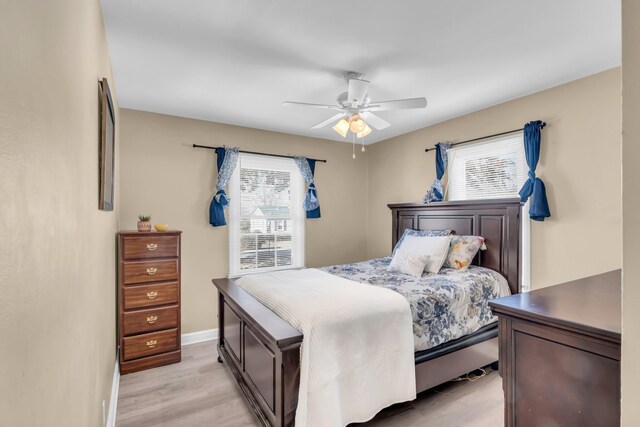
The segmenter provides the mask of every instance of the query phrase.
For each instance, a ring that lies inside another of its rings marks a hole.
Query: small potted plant
[[[139,221],[137,224],[137,228],[139,232],[147,232],[151,231],[152,223],[151,225],[150,219],[151,221],[151,216],[147,215],[139,215]]]

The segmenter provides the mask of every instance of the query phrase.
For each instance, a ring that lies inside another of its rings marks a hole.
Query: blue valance
[[[436,152],[435,156],[436,170],[436,178],[432,183],[423,198],[423,203],[430,203],[444,200],[444,193],[441,181],[446,169],[447,163],[447,150],[451,147],[451,143],[447,142],[436,143]]]
[[[306,212],[306,218],[321,218],[320,208],[317,191],[315,186],[314,179],[316,160],[310,159],[303,157],[295,157],[294,160],[297,165],[304,180],[309,184],[305,194],[305,198],[303,203],[303,207]]]
[[[545,186],[542,180],[536,177],[535,172],[540,155],[540,148],[542,121],[537,120],[527,123],[524,127],[524,143],[526,160],[529,167],[528,178],[519,193],[522,202],[526,202],[529,197],[531,197],[529,213],[530,218],[537,221],[544,221],[545,218],[550,217],[550,213],[547,200]]]
[[[224,188],[228,183],[231,178],[237,162],[239,151],[238,147],[230,148],[218,147],[215,151],[217,158],[218,175],[216,181],[216,194],[213,198],[210,205],[210,224],[215,227],[226,225],[224,213],[224,209],[228,207],[230,200],[226,194]]]

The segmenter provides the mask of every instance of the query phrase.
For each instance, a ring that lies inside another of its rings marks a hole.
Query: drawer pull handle
[[[150,348],[154,348],[157,344],[157,340],[153,339],[155,340],[150,340],[146,342],[147,347]]]
[[[158,316],[154,316],[156,315],[152,316],[147,316],[147,318],[146,319],[149,324],[152,324],[156,322],[158,318]]]
[[[148,243],[146,246],[149,251],[153,251],[157,249],[158,245],[155,243]]]
[[[157,297],[158,293],[157,291],[151,291],[146,293],[147,297],[147,298],[151,300],[155,299]]]
[[[157,268],[155,267],[149,267],[151,268],[147,268],[146,271],[148,275],[155,275],[157,271]]]

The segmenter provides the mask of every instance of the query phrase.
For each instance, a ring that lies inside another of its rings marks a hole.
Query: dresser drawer
[[[174,350],[178,348],[178,339],[177,328],[165,331],[157,332],[123,338],[123,360],[129,360]]]
[[[123,237],[123,256],[124,260],[142,259],[168,257],[178,257],[179,253],[179,236],[163,236],[143,235],[145,236]]]
[[[127,310],[174,303],[178,303],[179,293],[179,285],[176,281],[172,283],[168,283],[148,285],[137,285],[124,287],[124,309]]]
[[[124,275],[124,284],[141,283],[168,280],[176,280],[178,276],[178,259],[171,259],[169,260],[129,261],[123,263],[124,267],[123,275]]]
[[[123,335],[130,335],[161,330],[171,328],[176,328],[178,320],[178,305],[167,307],[132,311],[123,313]]]

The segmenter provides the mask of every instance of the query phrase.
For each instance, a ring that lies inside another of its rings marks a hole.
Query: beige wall
[[[444,140],[460,141],[520,127],[526,122],[537,119],[546,121],[548,125],[543,131],[541,159],[536,173],[545,183],[552,217],[543,222],[532,222],[532,287],[537,288],[621,267],[620,137],[621,133],[620,90],[620,68],[608,71],[413,132],[373,145],[369,150],[369,188],[368,257],[390,254],[391,238],[391,216],[387,203],[419,201],[435,176],[434,152],[425,153],[424,149]]]
[[[640,304],[640,244],[640,169],[640,50],[640,3],[636,0],[622,0],[622,39],[623,51],[622,82],[623,156],[622,160],[623,174],[623,301],[622,396],[622,426],[633,427],[640,425],[640,363],[640,312],[638,308]]]
[[[121,223],[123,228],[135,229],[138,213],[149,213],[154,223],[168,223],[173,228],[183,230],[182,302],[183,333],[217,327],[216,293],[211,282],[211,278],[228,276],[228,227],[215,228],[208,225],[209,203],[214,193],[216,172],[214,151],[192,148],[192,144],[237,146],[244,150],[281,154],[294,154],[329,160],[326,164],[318,163],[316,167],[316,183],[321,204],[322,219],[306,221],[306,264],[311,267],[363,260],[366,255],[366,204],[367,192],[366,153],[357,152],[357,159],[353,161],[350,144],[283,134],[138,111],[121,109],[121,133],[123,142],[121,150]]]
[[[0,196],[1,204],[0,263],[0,424],[4,426],[102,426],[102,400],[108,407],[115,357],[115,233],[117,229],[117,212],[98,211],[98,80],[110,75],[110,64],[99,1],[73,0],[40,1],[22,0],[3,2],[0,14]]]
[[[386,203],[418,201],[434,176],[433,155],[423,149],[441,140],[461,140],[518,127],[532,119],[545,120],[548,124],[543,133],[543,148],[538,174],[546,183],[552,218],[532,224],[532,286],[537,288],[621,267],[620,135],[621,131],[620,93],[621,76],[619,68],[596,75],[423,129],[370,146],[365,154],[359,153],[356,161],[351,160],[351,147],[347,144],[124,109],[121,113],[121,178],[125,183],[121,191],[121,223],[123,228],[135,228],[137,214],[150,213],[155,222],[164,222],[183,230],[183,332],[190,332],[217,327],[214,289],[210,278],[227,276],[228,263],[227,227],[215,228],[208,226],[208,206],[213,193],[215,178],[213,153],[191,148],[191,144],[238,146],[243,149],[327,158],[330,163],[318,165],[316,175],[322,205],[323,219],[306,221],[307,265],[311,267],[355,261],[388,254],[390,250],[391,216]],[[594,238],[599,248],[596,256]]]

